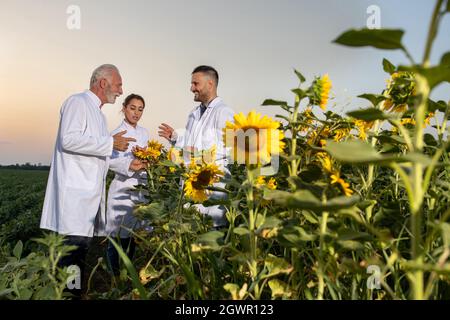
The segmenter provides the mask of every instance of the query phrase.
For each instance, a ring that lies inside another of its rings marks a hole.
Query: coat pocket
[[[67,165],[65,169],[65,187],[76,189],[91,190],[95,189],[97,185],[102,181],[98,180],[101,179],[98,165],[94,163],[89,162],[88,160],[83,162],[70,159],[67,161]]]
[[[201,146],[199,146],[200,151],[201,150],[208,150],[215,146],[217,147],[217,132],[214,131],[213,128],[206,128],[202,130],[201,141]]]

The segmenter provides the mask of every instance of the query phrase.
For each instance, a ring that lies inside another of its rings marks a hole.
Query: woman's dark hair
[[[131,94],[129,95],[125,98],[125,99],[123,103],[124,108],[125,107],[129,104],[132,99],[137,99],[141,101],[143,104],[145,108],[145,102],[142,96],[141,96],[137,94]]]

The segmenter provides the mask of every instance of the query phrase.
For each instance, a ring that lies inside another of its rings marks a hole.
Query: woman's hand
[[[146,149],[147,148],[136,146],[138,145],[136,145],[132,147],[132,152],[133,154],[138,151],[145,151]]]
[[[137,159],[133,159],[131,163],[130,164],[129,169],[133,171],[136,171],[143,170],[147,169],[149,164],[148,161]]]

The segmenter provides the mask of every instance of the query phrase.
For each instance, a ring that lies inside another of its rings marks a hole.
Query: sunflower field
[[[146,201],[135,208],[134,213],[147,226],[132,232],[139,249],[132,262],[115,240],[110,238],[121,256],[122,272],[112,292],[95,298],[145,299],[221,299],[245,300],[274,299],[385,300],[408,299],[450,299],[450,146],[449,139],[450,101],[432,101],[431,94],[438,85],[450,81],[450,52],[443,54],[438,65],[430,65],[430,54],[442,17],[450,12],[450,1],[436,0],[422,60],[417,63],[402,42],[403,31],[391,29],[351,29],[339,35],[334,42],[339,45],[402,51],[409,63],[396,66],[385,58],[381,63],[387,79],[385,90],[377,93],[362,93],[358,97],[366,100],[366,108],[347,112],[344,116],[335,112],[328,101],[334,85],[327,73],[308,80],[297,69],[298,86],[292,89],[292,102],[268,99],[262,103],[262,112],[237,113],[223,130],[223,141],[231,160],[226,168],[215,163],[217,150],[167,150],[157,141],[149,141],[147,148],[135,150],[135,157],[148,161],[147,183],[134,187],[145,194]],[[198,213],[198,205],[221,207],[226,213],[227,226],[216,228],[209,217]],[[277,110],[274,118],[262,114],[264,110]],[[61,296],[62,292],[53,276],[51,284]]]
[[[224,144],[230,151],[232,162],[227,173],[214,163],[215,149],[198,151],[186,167],[179,149],[164,150],[157,142],[150,142],[147,150],[136,155],[150,161],[147,185],[137,187],[146,192],[148,201],[135,208],[135,215],[152,223],[154,231],[138,230],[134,235],[143,253],[132,262],[121,252],[124,264],[134,286],[127,294],[130,298],[153,299],[444,299],[450,299],[450,147],[448,139],[449,102],[430,100],[430,94],[437,85],[450,81],[450,53],[443,54],[439,65],[430,65],[429,57],[440,20],[450,9],[450,3],[440,0],[435,6],[422,63],[416,63],[401,41],[403,34],[402,30],[348,30],[335,39],[335,43],[351,47],[369,46],[380,49],[403,51],[411,64],[396,66],[386,59],[381,62],[388,79],[385,89],[379,93],[363,93],[359,97],[367,100],[367,107],[340,115],[328,107],[332,82],[328,75],[319,76],[309,81],[295,69],[300,84],[292,90],[292,103],[271,99],[265,100],[262,105],[268,108],[279,108],[279,113],[275,120],[256,111],[236,114],[233,122],[228,122],[224,131]],[[206,206],[217,205],[226,209],[227,228],[213,228],[211,221],[195,210],[199,202]],[[249,141],[241,146],[237,145],[238,131]]]

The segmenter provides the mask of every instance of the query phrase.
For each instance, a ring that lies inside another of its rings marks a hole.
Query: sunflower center
[[[193,181],[192,184],[195,189],[203,189],[207,187],[210,183],[212,176],[212,172],[211,174],[210,170],[203,170],[205,171],[201,171],[198,175],[196,181]]]

